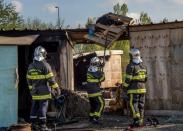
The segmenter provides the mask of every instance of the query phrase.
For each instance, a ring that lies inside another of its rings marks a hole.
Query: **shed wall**
[[[104,67],[105,77],[105,81],[101,83],[101,87],[105,88],[116,87],[115,83],[116,85],[116,83],[121,81],[122,79],[122,75],[121,60],[122,56],[121,58],[122,53],[120,54],[111,54],[108,60],[108,62],[107,60]]]
[[[60,76],[62,88],[70,90],[74,90],[74,83],[73,85],[74,81],[73,68],[73,58],[72,53],[73,49],[70,45],[66,40],[61,40],[63,41],[59,41],[59,48],[60,52],[59,50],[60,58]]]
[[[1,71],[0,76],[0,127],[8,127],[13,124],[16,124],[18,119],[18,90],[16,80],[17,59],[17,46],[0,46],[0,73]]]
[[[143,60],[148,69],[148,77],[147,88],[148,90],[146,99],[147,99],[146,105],[148,109],[155,110],[182,110],[183,108],[183,84],[181,81],[183,73],[183,42],[182,44],[183,38],[183,29],[181,28],[179,29],[169,29],[155,30],[143,31],[131,32],[131,45],[136,47],[140,49],[142,57]]]

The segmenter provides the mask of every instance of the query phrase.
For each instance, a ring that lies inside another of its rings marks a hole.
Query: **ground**
[[[129,120],[127,116],[113,115],[111,115],[107,114],[109,115],[104,115],[101,119],[101,121],[102,125],[93,125],[88,122],[87,118],[74,118],[78,120],[78,122],[67,124],[66,124],[59,126],[54,126],[57,128],[53,128],[53,131],[74,131],[100,131],[98,130],[107,131],[125,131],[128,126],[129,122],[130,124],[130,118]],[[137,131],[182,131],[183,129],[183,120],[182,116],[156,116],[160,124],[156,127],[152,126],[147,126],[143,128],[137,129],[134,130]],[[150,116],[146,116],[145,119],[146,119]]]

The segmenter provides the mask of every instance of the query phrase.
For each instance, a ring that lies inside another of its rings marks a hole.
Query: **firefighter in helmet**
[[[48,105],[48,100],[52,98],[51,93],[51,91],[55,91],[56,93],[56,95],[60,95],[60,89],[58,85],[55,80],[51,67],[46,61],[45,59],[47,54],[46,50],[41,46],[37,46],[39,47],[35,48],[33,62],[29,65],[27,73],[27,78],[28,84],[32,98],[32,104],[30,116],[30,120],[32,125],[32,130],[49,130],[46,125],[46,116]]]
[[[100,87],[101,82],[105,80],[104,72],[102,71],[101,70],[102,66],[101,61],[98,57],[93,57],[92,59],[91,57],[90,65],[87,72],[87,82],[86,86],[89,99],[90,105],[90,111],[89,116],[90,122],[92,122],[94,124],[99,124],[99,118],[100,118],[104,108],[105,103],[103,98],[102,95]]]
[[[134,127],[143,125],[144,113],[145,95],[146,91],[145,84],[147,80],[147,71],[146,67],[142,64],[142,60],[140,56],[140,51],[136,48],[132,48],[130,51],[130,63],[127,65],[126,72],[125,82],[123,84],[123,88],[127,93],[129,97],[130,105],[131,113],[132,111],[133,120],[132,124],[130,126]]]

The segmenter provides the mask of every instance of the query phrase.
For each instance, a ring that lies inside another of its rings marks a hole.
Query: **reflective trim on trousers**
[[[45,119],[47,118],[45,117],[39,117],[40,120]]]
[[[128,94],[137,94],[146,93],[146,89],[144,88],[140,89],[130,89],[128,90]]]
[[[133,118],[140,118],[140,113],[139,112],[135,112],[135,110],[133,104],[133,94],[130,94],[130,107],[132,112]]]
[[[99,111],[97,112],[89,113],[89,116],[92,116],[90,117],[94,116],[101,117],[101,115],[105,105],[103,100],[102,100],[101,96],[98,96],[99,101],[101,105]]]
[[[92,97],[101,96],[102,95],[101,92],[96,93],[88,94],[88,97]]]
[[[98,98],[101,104],[101,106],[99,112],[97,114],[98,117],[100,117],[103,109],[104,109],[104,105],[105,106],[103,101],[100,95]]]
[[[30,116],[31,119],[36,119],[38,117],[36,116]]]

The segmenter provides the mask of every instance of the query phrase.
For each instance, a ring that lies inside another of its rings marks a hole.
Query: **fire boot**
[[[47,124],[41,124],[40,127],[40,131],[51,131],[51,129],[50,129],[45,125]]]
[[[46,121],[47,120],[43,119],[41,121],[40,119],[39,128],[40,126],[40,131],[51,131],[51,129],[49,129],[46,125]]]
[[[138,123],[139,127],[143,127],[144,125],[144,119],[142,118],[141,117],[138,121]]]
[[[37,120],[37,118],[32,118],[30,119],[31,123],[31,129],[34,131],[40,130],[39,129],[39,124]]]
[[[134,118],[132,122],[129,126],[129,127],[134,128],[139,127],[139,119],[138,118]]]
[[[32,131],[38,131],[40,128],[38,124],[34,123],[32,123],[31,126]]]
[[[98,117],[94,117],[92,121],[91,122],[92,124],[101,125],[103,124],[100,122]]]

